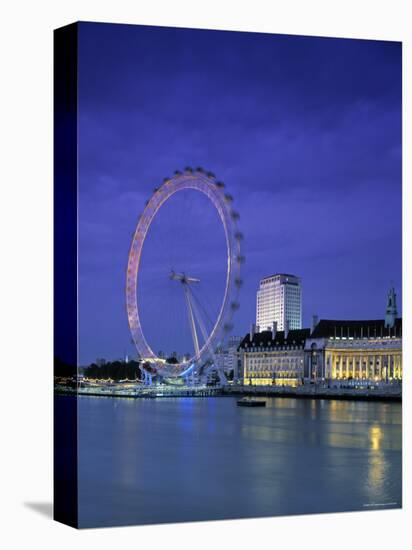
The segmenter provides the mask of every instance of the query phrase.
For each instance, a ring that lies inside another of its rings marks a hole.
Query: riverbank
[[[129,389],[125,390],[116,388],[80,388],[77,390],[72,388],[56,387],[54,392],[60,395],[80,395],[94,397],[128,398],[137,399],[141,398],[146,399],[151,399],[169,397],[177,398],[190,397],[217,397],[223,395],[222,388],[218,387],[214,388],[204,388],[192,387],[174,389],[158,387],[144,387],[136,389]]]
[[[375,401],[383,401],[398,402],[402,401],[402,390],[400,386],[392,387],[371,389],[361,388],[330,388],[321,386],[310,385],[306,386],[299,386],[295,388],[284,386],[279,386],[275,387],[269,386],[234,386],[224,388],[223,394],[228,395],[256,396],[273,397],[289,397],[300,398],[323,399],[352,400]]]
[[[190,387],[172,388],[168,386],[152,387],[141,387],[130,389],[122,389],[117,386],[112,388],[104,387],[82,388],[77,389],[60,386],[55,387],[56,394],[81,395],[96,397],[137,398],[155,398],[212,397],[237,396],[288,397],[310,399],[352,400],[373,401],[402,402],[402,396],[401,387],[391,387],[370,389],[348,388],[330,388],[312,385],[310,386],[300,386],[296,388],[281,386],[274,387],[270,386],[236,386],[214,387]]]

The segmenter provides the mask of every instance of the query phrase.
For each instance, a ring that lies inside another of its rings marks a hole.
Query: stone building
[[[385,320],[350,321],[346,320],[322,320],[318,322],[307,339],[305,345],[304,378],[306,382],[339,382],[358,381],[366,384],[372,382],[386,383],[402,380],[402,320],[397,318],[392,326],[385,326]]]
[[[238,366],[235,382],[246,385],[285,385],[296,386],[302,383],[320,383],[332,386],[353,385],[376,385],[401,383],[402,377],[402,319],[397,317],[396,294],[392,287],[388,294],[385,318],[377,320],[319,320],[314,315],[310,329],[289,330],[287,325],[285,331],[278,331],[276,321],[272,326],[272,330],[259,332],[253,324],[250,333],[245,336],[238,347]]]
[[[336,385],[350,383],[368,384],[373,383],[393,383],[402,381],[402,319],[397,317],[396,294],[394,288],[390,288],[388,295],[385,318],[380,320],[323,320],[319,321],[314,317],[310,336],[306,339],[305,348],[304,376],[305,382],[324,381]]]
[[[250,333],[245,336],[238,347],[239,373],[237,382],[246,385],[281,385],[296,386],[302,383],[304,371],[305,340],[311,334],[309,329],[288,330],[287,325],[285,331],[277,331],[277,325],[274,321],[271,330],[256,332],[256,326],[252,325]]]

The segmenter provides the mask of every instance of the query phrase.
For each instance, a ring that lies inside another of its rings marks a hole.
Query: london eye
[[[232,331],[232,317],[239,307],[238,296],[242,285],[241,266],[244,261],[241,251],[242,234],[239,229],[239,215],[235,209],[233,197],[227,192],[224,184],[216,179],[215,175],[200,168],[186,168],[183,172],[177,171],[172,177],[166,178],[160,186],[155,189],[138,220],[131,244],[128,260],[126,284],[126,303],[129,327],[145,376],[151,378],[155,375],[165,378],[177,378],[200,373],[203,369],[217,366],[216,354]],[[143,248],[150,228],[159,211],[166,201],[173,200],[174,195],[185,190],[193,190],[206,196],[217,212],[224,232],[226,255],[224,289],[216,316],[208,326],[205,320],[205,311],[196,294],[195,287],[201,287],[202,279],[198,278],[196,273],[182,271],[171,266],[165,277],[181,286],[185,305],[187,322],[190,328],[192,343],[192,353],[180,359],[166,359],[155,353],[149,344],[144,332],[138,296],[139,278]]]

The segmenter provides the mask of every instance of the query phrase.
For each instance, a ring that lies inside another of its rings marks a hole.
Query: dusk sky
[[[256,292],[260,278],[280,271],[302,276],[304,326],[309,326],[312,313],[328,319],[383,319],[388,288],[393,282],[398,295],[398,310],[401,314],[401,43],[337,39],[86,23],[79,26],[79,281],[80,365],[102,358],[112,359],[134,354],[125,308],[125,280],[128,253],[137,219],[154,188],[177,169],[200,166],[214,172],[234,197],[244,238],[244,285],[240,298],[241,307],[234,320],[234,334],[244,335],[255,320]],[[169,269],[186,270],[201,278],[199,290],[213,315],[221,296],[225,265],[223,233],[217,215],[205,197],[192,192],[182,192],[164,205],[148,236],[142,259],[141,298],[143,327],[154,350],[185,352],[190,341],[182,290],[167,278]]]

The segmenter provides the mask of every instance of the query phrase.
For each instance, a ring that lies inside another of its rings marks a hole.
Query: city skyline
[[[302,278],[303,300],[303,326],[309,326],[312,313],[322,318],[383,319],[386,294],[392,280],[398,295],[398,309],[401,314],[401,47],[398,43],[189,30],[146,27],[122,27],[122,40],[117,26],[87,24],[87,34],[80,23],[79,38],[83,53],[79,61],[79,182],[79,248],[80,364],[87,364],[99,357],[115,358],[124,353],[133,354],[125,309],[124,291],[128,250],[137,219],[154,188],[176,169],[200,165],[215,172],[233,195],[244,235],[244,282],[233,334],[245,334],[254,318],[257,281],[274,272],[296,273]],[[182,228],[188,250],[196,248],[196,239],[204,238],[208,254],[204,274],[214,269],[212,258],[221,245],[221,235],[196,228],[192,235]],[[177,218],[172,205],[164,217],[165,229]],[[153,270],[166,271],[153,252]],[[210,292],[220,287],[211,274]],[[164,349],[176,348],[165,336]],[[153,311],[160,311],[161,302],[153,300]],[[156,324],[156,319],[148,313],[148,323]],[[198,201],[199,212],[209,218]]]
[[[311,332],[316,325],[321,321],[329,323],[335,321],[340,325],[343,322],[351,323],[352,321],[358,324],[363,321],[366,323],[373,323],[376,321],[384,321],[382,326],[386,325],[388,315],[395,313],[394,319],[402,320],[402,316],[398,309],[397,302],[397,294],[394,287],[390,287],[387,293],[388,300],[394,300],[394,307],[388,309],[388,301],[386,308],[382,308],[383,313],[379,318],[369,319],[364,318],[350,319],[341,319],[337,317],[331,318],[319,318],[317,314],[312,314],[310,322],[308,324],[298,328],[291,328],[287,327],[287,331],[294,331],[298,330]],[[239,334],[231,334],[226,341],[222,351],[226,351],[232,346],[234,340],[239,342],[244,339],[244,335],[249,334],[252,330],[257,333],[269,333],[274,331],[280,334],[285,334],[285,328],[277,326],[277,323],[264,327],[251,321],[249,327],[245,327],[243,333]],[[101,361],[125,361],[126,363],[132,360],[140,359],[137,357],[130,357],[128,353],[124,353],[124,357],[118,354],[114,357],[107,358],[100,356],[91,362],[99,365]],[[183,359],[184,353],[179,354],[173,349],[159,351],[160,355],[165,358],[169,356]],[[368,335],[365,331],[365,337]]]

